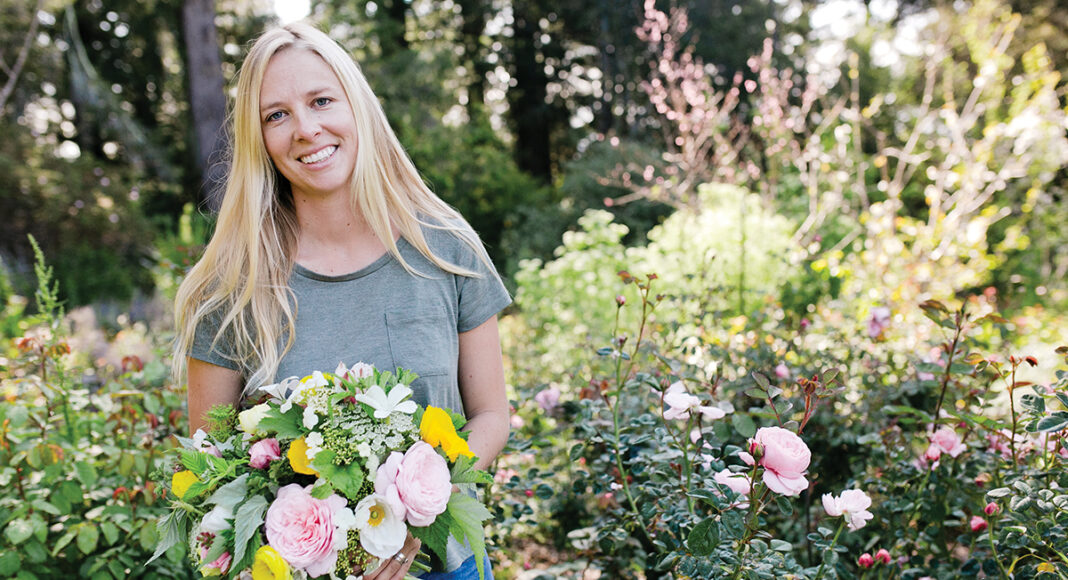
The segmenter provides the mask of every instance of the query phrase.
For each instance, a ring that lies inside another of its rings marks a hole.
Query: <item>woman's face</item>
[[[289,48],[276,53],[269,62],[264,75],[260,95],[260,122],[267,153],[280,173],[290,182],[295,200],[317,197],[322,198],[339,193],[347,195],[354,171],[358,146],[355,120],[342,86],[334,72],[320,56],[308,50]]]

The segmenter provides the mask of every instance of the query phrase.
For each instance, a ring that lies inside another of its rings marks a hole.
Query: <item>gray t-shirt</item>
[[[447,408],[463,414],[457,376],[458,356],[458,334],[474,329],[505,308],[512,301],[495,270],[486,266],[472,249],[447,231],[423,228],[429,247],[443,260],[479,273],[479,279],[443,272],[401,237],[397,246],[405,261],[422,276],[410,273],[388,252],[370,265],[354,273],[338,276],[325,276],[296,265],[288,282],[296,298],[295,341],[280,362],[275,381],[292,376],[304,377],[316,370],[332,372],[340,361],[349,366],[362,361],[382,370],[394,371],[399,367],[414,371],[420,377],[411,386],[416,403]],[[211,347],[219,321],[210,317],[198,326],[190,357],[234,370],[240,370],[232,356],[226,356],[224,340]],[[456,569],[471,552],[451,541],[446,569]]]

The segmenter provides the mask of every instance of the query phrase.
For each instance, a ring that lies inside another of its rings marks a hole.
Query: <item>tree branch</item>
[[[26,61],[31,47],[36,34],[39,22],[36,14],[43,8],[44,0],[37,0],[36,4],[31,15],[30,25],[17,57],[13,66],[8,71],[8,78],[0,92],[0,117],[3,117],[3,112],[7,102],[14,90],[17,80]]]

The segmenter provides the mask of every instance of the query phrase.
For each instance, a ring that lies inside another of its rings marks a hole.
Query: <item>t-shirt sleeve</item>
[[[464,260],[458,260],[459,264],[478,273],[480,277],[457,276],[458,306],[457,331],[461,333],[474,329],[508,306],[512,301],[510,296],[495,268],[490,264],[485,263],[471,248],[461,243]]]
[[[226,348],[232,342],[225,333],[218,341],[214,341],[222,321],[222,312],[216,311],[206,316],[200,320],[196,328],[193,343],[188,354],[191,358],[233,370],[240,370],[240,366],[237,362],[233,352]]]

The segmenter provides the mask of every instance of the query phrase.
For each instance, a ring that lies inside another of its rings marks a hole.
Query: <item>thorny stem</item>
[[[1004,578],[1011,578],[1011,576],[1005,568],[998,554],[997,547],[993,540],[994,530],[994,522],[992,517],[990,520],[990,528],[987,535],[988,541],[994,556],[994,559]]]
[[[963,305],[956,315],[956,320],[954,336],[949,348],[947,361],[941,383],[941,390],[931,426],[932,433],[936,432],[938,419],[949,383],[954,356],[963,331],[965,316],[965,308]]]
[[[622,459],[622,450],[620,446],[620,437],[621,433],[619,412],[621,404],[612,405],[609,396],[602,396],[612,415],[613,425],[613,445],[617,470],[619,471],[622,487],[633,514],[643,534],[649,542],[653,544],[653,538],[645,524],[629,486],[626,468]],[[618,354],[616,354],[616,387],[617,397],[621,396],[626,376],[630,374],[636,357],[647,314],[647,289],[642,296],[643,302],[641,329],[635,342],[634,352],[625,376],[623,372],[623,343],[618,343]],[[618,338],[619,326],[619,315],[623,304],[621,304],[617,306],[615,326],[613,333]]]
[[[755,535],[760,509],[769,492],[768,488],[760,483],[760,493],[754,493],[757,491],[756,476],[759,465],[754,463],[753,468],[750,474],[751,489],[750,500],[750,510],[746,520],[745,531],[736,551],[738,563],[731,580],[736,580],[741,577],[741,574],[744,567],[744,556],[748,549],[750,540]]]

